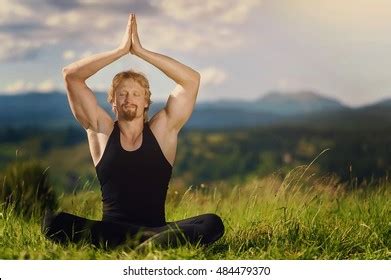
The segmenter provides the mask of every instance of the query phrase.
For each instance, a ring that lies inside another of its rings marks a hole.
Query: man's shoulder
[[[167,122],[167,116],[165,112],[164,108],[163,108],[153,115],[153,116],[148,122],[149,127],[152,129],[152,128],[155,130],[166,130]]]
[[[178,134],[176,130],[170,129],[166,112],[162,108],[162,110],[158,112],[150,119],[149,124],[150,129],[157,141],[162,151],[166,158],[169,162],[171,166],[173,166],[175,159]]]
[[[156,136],[156,134],[163,135],[169,135],[173,136],[174,134],[175,136],[178,134],[175,130],[170,127],[170,125],[167,114],[164,108],[163,108],[154,115],[148,122],[149,126],[154,133]]]

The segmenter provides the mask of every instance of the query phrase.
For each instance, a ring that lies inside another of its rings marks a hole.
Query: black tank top
[[[140,149],[132,151],[127,151],[122,148],[120,141],[120,130],[118,125],[118,121],[115,121],[113,130],[109,138],[102,157],[96,167],[97,176],[101,185],[103,208],[103,216],[102,220],[106,220],[130,223],[145,226],[161,226],[166,224],[165,215],[165,202],[168,185],[172,172],[172,167],[162,152],[160,147],[149,126],[149,122],[144,123],[142,142]]]

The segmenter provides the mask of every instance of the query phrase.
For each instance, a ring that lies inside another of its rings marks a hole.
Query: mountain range
[[[334,99],[328,98],[316,93],[307,91],[292,93],[272,92],[253,100],[241,100],[223,99],[206,102],[197,102],[195,109],[190,119],[186,124],[185,128],[234,128],[269,125],[283,123],[304,123],[314,125],[325,125],[337,122],[346,126],[359,124],[363,121],[372,122],[379,124],[389,124],[391,119],[391,99],[383,100],[377,103],[353,109]],[[63,92],[54,91],[49,93],[31,92],[15,95],[0,95],[0,127],[19,127],[26,126],[49,127],[79,126],[73,116],[69,107],[67,96]],[[96,96],[100,105],[114,117],[111,108],[107,102],[105,93],[97,92]],[[149,114],[151,116],[165,106],[165,102],[153,102]]]

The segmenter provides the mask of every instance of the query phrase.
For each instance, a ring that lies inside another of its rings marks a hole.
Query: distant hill
[[[348,108],[335,99],[327,98],[315,93],[307,91],[299,92],[287,94],[278,92],[273,92],[269,93],[264,96],[254,100],[248,101],[223,99],[212,102],[198,104],[198,107],[213,109],[221,108],[228,109],[240,109],[244,111],[271,113],[275,115],[286,116],[305,114],[314,112],[333,111],[342,110]]]
[[[391,99],[384,99],[384,100],[377,102],[373,104],[367,105],[357,109],[357,111],[362,113],[365,112],[382,117],[384,121],[386,121],[391,120]]]
[[[285,94],[277,92],[273,92],[266,95],[258,99],[254,103],[254,105],[258,111],[270,112],[277,113],[283,115],[289,115],[304,114],[316,112],[325,112],[336,111],[340,110],[347,109],[347,107],[343,105],[338,101],[334,99],[324,97],[315,93],[311,92],[304,91],[291,94]]]
[[[29,93],[17,95],[4,95],[0,96],[0,126],[7,126],[17,127],[22,126],[33,126],[40,125],[49,127],[66,125],[72,115],[69,107],[66,95],[59,92],[53,92],[45,94],[36,92],[29,92]]]
[[[381,122],[385,116],[391,115],[391,100],[387,100],[374,104],[356,109],[352,109],[331,98],[327,98],[312,92],[305,91],[289,94],[285,94],[278,92],[273,92],[252,101],[223,99],[211,102],[197,102],[195,109],[185,128],[230,128],[260,126],[289,122],[294,123],[327,124],[336,122],[345,121],[347,126],[353,121],[360,121],[361,116]],[[80,126],[75,120],[69,107],[67,96],[61,92],[54,91],[49,93],[29,92],[16,95],[0,95],[0,126],[14,127],[29,126],[49,127]],[[99,103],[106,111],[114,117],[110,107],[106,100],[106,92],[95,93]],[[163,107],[165,103],[161,102],[154,102],[151,106],[150,117]]]
[[[370,104],[363,107],[366,108],[374,108],[374,109],[382,107],[380,108],[388,107],[386,108],[390,108],[391,106],[391,98],[387,98],[382,100],[381,100],[372,104]]]

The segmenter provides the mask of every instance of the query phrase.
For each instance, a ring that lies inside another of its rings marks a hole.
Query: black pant
[[[204,245],[212,243],[219,239],[224,233],[224,226],[220,217],[214,214],[205,214],[169,223],[160,227],[146,227],[132,224],[107,221],[101,221],[91,220],[63,212],[54,215],[46,214],[42,223],[42,232],[51,240],[61,243],[87,241],[99,247],[112,249],[120,245],[136,246],[141,244],[140,248],[148,244],[152,244],[164,248],[180,246],[188,242],[191,244],[202,244]]]

